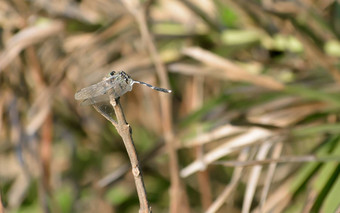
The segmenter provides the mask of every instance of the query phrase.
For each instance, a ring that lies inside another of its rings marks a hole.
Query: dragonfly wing
[[[113,84],[110,84],[107,79],[98,83],[82,89],[75,94],[75,98],[76,100],[80,100],[87,99],[103,95],[110,89],[113,87]]]
[[[81,103],[80,105],[84,106],[89,105],[91,105],[104,102],[108,102],[109,100],[109,96],[107,95],[100,95],[102,96],[98,96],[93,98],[86,99],[82,102]]]

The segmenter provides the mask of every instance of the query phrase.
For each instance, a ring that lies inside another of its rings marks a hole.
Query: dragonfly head
[[[123,71],[121,71],[120,74],[124,79],[126,82],[127,84],[131,78],[128,74]]]
[[[112,76],[117,72],[113,71],[112,71],[108,74],[111,76]]]

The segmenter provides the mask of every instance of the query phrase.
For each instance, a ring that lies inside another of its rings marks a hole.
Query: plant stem
[[[119,99],[120,98],[116,99],[112,96],[110,96],[110,103],[114,109],[117,120],[116,121],[108,115],[101,111],[97,105],[93,105],[96,110],[114,125],[117,131],[122,138],[129,157],[132,168],[132,173],[134,177],[137,192],[139,200],[140,206],[139,213],[151,213],[151,208],[148,202],[144,183],[142,173],[140,168],[137,153],[134,144],[132,136],[132,130],[130,126],[126,121],[124,113],[121,105]]]

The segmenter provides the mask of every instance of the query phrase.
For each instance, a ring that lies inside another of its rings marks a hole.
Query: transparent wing
[[[98,96],[94,98],[87,99],[80,103],[82,104],[79,104],[83,106],[86,105],[94,105],[103,113],[110,117],[113,117],[114,115],[114,111],[110,103],[109,102],[109,96],[107,95],[101,95],[103,96]]]
[[[108,81],[112,79],[106,79],[108,80],[105,80],[90,86],[82,89],[75,94],[75,98],[76,100],[80,100],[87,99],[103,95],[110,89],[114,86],[114,83],[108,83],[110,82]]]
[[[104,102],[109,102],[109,96],[107,95],[102,95],[100,96],[95,97],[87,99],[86,98],[83,102],[82,101],[80,105],[84,106],[91,105]]]

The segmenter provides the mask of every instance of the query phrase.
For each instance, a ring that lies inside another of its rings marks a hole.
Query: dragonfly
[[[128,74],[123,71],[115,72],[117,71],[111,71],[108,76],[103,79],[102,81],[92,85],[84,88],[78,91],[75,95],[75,99],[84,101],[80,105],[90,105],[109,100],[109,97],[112,96],[116,99],[128,92],[132,90],[133,86],[135,83],[147,86],[154,90],[166,93],[171,93],[172,91],[164,88],[156,87],[144,82],[133,80]]]

